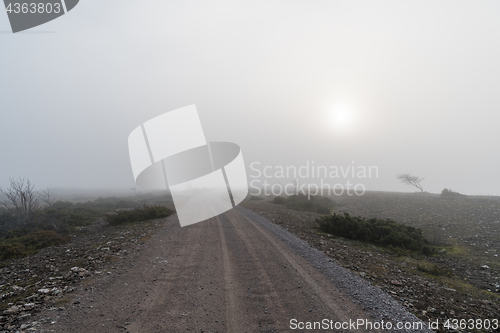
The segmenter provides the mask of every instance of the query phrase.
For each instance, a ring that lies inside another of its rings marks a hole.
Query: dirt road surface
[[[311,332],[316,330],[298,329],[309,322],[319,322],[326,319],[330,325],[344,325],[343,329],[327,331],[358,332],[370,331],[364,326],[348,327],[344,324],[361,319],[375,324],[390,321],[394,326],[399,322],[416,325],[420,322],[379,289],[368,284],[337,265],[321,253],[281,228],[249,210],[239,207],[224,214],[201,223],[181,228],[176,215],[167,218],[163,228],[147,241],[141,250],[135,251],[112,270],[96,277],[94,284],[84,285],[63,310],[46,311],[39,315],[52,318],[42,326],[42,331],[69,332],[274,332]],[[402,332],[426,332],[427,329],[416,329],[396,330]]]

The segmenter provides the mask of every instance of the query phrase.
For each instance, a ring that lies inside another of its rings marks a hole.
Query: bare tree
[[[416,187],[422,192],[423,192],[423,188],[420,183],[420,182],[424,181],[422,180],[424,179],[417,176],[413,176],[409,174],[402,174],[397,177],[402,183],[403,183]]]
[[[38,196],[34,190],[34,185],[32,185],[30,181],[23,178],[16,180],[10,177],[10,186],[7,190],[0,189],[0,191],[9,199],[1,203],[13,214],[19,228],[20,227],[24,227],[27,222],[31,220],[34,214],[39,209]]]
[[[41,191],[41,193],[39,195],[40,199],[49,207],[50,207],[54,204],[55,200],[52,192],[50,188],[45,189],[47,190]]]

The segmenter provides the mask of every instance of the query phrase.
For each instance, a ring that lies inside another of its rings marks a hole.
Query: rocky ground
[[[448,319],[499,319],[500,307],[499,289],[500,279],[499,241],[500,237],[500,200],[493,198],[457,198],[443,199],[438,196],[406,194],[372,193],[362,197],[340,197],[333,210],[368,217],[390,218],[403,223],[421,227],[429,238],[444,246],[444,250],[440,255],[427,258],[416,256],[399,256],[381,248],[324,234],[315,229],[316,213],[293,211],[266,201],[245,201],[242,205],[278,224],[328,255],[332,260],[382,289],[424,321],[439,320],[441,325]],[[43,249],[34,256],[12,260],[0,263],[0,332],[22,332],[39,331],[41,326],[51,325],[69,307],[78,306],[79,299],[75,295],[91,288],[94,281],[104,276],[113,276],[118,264],[135,251],[140,250],[151,235],[161,228],[159,220],[117,227],[108,226],[104,221],[99,220],[93,225],[81,228],[66,245]],[[417,265],[428,265],[437,264],[442,270],[443,274],[437,276],[418,270]],[[465,333],[474,330],[457,330]],[[441,328],[441,332],[453,332]]]
[[[287,229],[331,257],[335,262],[357,274],[371,283],[380,287],[417,316],[425,321],[437,321],[444,323],[447,319],[484,320],[500,319],[500,261],[497,255],[499,253],[500,227],[497,223],[500,211],[500,200],[465,198],[442,200],[439,196],[406,194],[375,193],[362,197],[339,197],[332,212],[344,212],[367,217],[390,218],[403,223],[423,228],[427,237],[434,238],[445,246],[439,255],[427,258],[420,256],[400,256],[378,247],[325,234],[315,228],[315,219],[320,215],[315,213],[295,211],[267,201],[245,201],[243,205],[279,225]],[[419,270],[417,265],[431,268],[433,264],[439,265],[441,274],[436,276]],[[451,332],[441,328],[441,332]],[[496,331],[483,329],[478,331]]]
[[[113,274],[100,274],[87,283],[78,283],[70,302],[62,311],[43,309],[32,318],[41,324],[29,328],[38,332],[112,333],[117,332],[143,333],[150,332],[286,332],[293,330],[292,319],[304,324],[326,320],[334,325],[327,331],[346,332],[344,324],[364,317],[376,322],[386,321],[421,325],[401,328],[398,332],[419,333],[429,332],[420,321],[382,291],[334,263],[327,256],[279,226],[243,207],[239,207],[200,223],[182,228],[176,215],[157,221],[162,225],[145,244],[114,264]],[[361,326],[355,332],[371,332],[369,328]],[[298,332],[305,331],[298,325]]]
[[[92,225],[80,228],[71,241],[63,245],[43,249],[33,256],[1,262],[0,275],[0,332],[36,331],[39,326],[45,322],[50,322],[71,303],[79,302],[72,298],[73,291],[87,287],[98,275],[113,274],[114,264],[124,258],[132,251],[141,247],[158,228],[161,223],[152,221],[111,228],[102,218]],[[52,312],[54,316],[48,316],[36,321],[30,319],[40,312],[47,309]]]

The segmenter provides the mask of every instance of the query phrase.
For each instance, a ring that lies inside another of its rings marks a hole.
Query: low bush
[[[145,205],[143,206],[128,210],[122,210],[114,212],[115,213],[106,214],[105,218],[108,223],[112,225],[118,225],[123,223],[132,222],[139,222],[152,219],[156,219],[166,217],[172,214],[174,212],[162,205],[148,206]]]
[[[286,207],[292,209],[302,211],[306,211],[315,212],[321,214],[329,214],[333,204],[332,200],[326,197],[301,194],[293,195],[287,198],[285,203]]]
[[[274,198],[272,202],[275,204],[285,204],[287,200],[285,200],[287,199],[281,196],[278,196]]]
[[[38,209],[34,214],[30,221],[26,221],[21,228],[12,213],[5,209],[0,209],[0,260],[26,256],[33,254],[46,247],[63,244],[68,241],[67,235],[75,231],[77,227],[91,224],[104,214],[115,209],[133,207],[135,203],[117,198],[110,198],[106,199],[98,199],[92,202],[79,203],[75,203],[64,201],[57,201],[49,206]]]
[[[329,214],[333,204],[332,200],[326,197],[301,194],[293,195],[287,198],[280,196],[275,197],[272,202],[275,204],[284,204],[287,208],[302,211],[306,211],[315,212],[321,214]]]
[[[387,247],[398,248],[405,251],[407,250],[420,253],[426,255],[430,255],[437,252],[435,247],[429,245],[429,241],[423,236],[421,229],[401,224],[394,221],[374,218],[368,219],[361,217],[351,217],[348,213],[341,214],[335,214],[321,217],[316,220],[320,230],[332,234],[350,239],[373,243]]]
[[[64,244],[68,242],[68,238],[61,235],[53,231],[47,230],[37,230],[23,236],[19,236],[15,233],[11,233],[9,237],[1,239],[0,244],[0,260],[2,260],[30,255],[34,254],[42,248]]]
[[[446,188],[442,190],[441,195],[443,197],[460,197],[464,196],[464,195],[458,192],[455,192],[450,189],[446,189]]]
[[[417,264],[417,270],[435,276],[442,276],[442,275],[450,277],[453,275],[451,270],[444,267],[441,267],[435,264],[428,265],[424,264],[420,265],[421,264]]]
[[[46,230],[54,230],[61,234],[67,235],[76,227],[90,225],[98,218],[102,216],[103,212],[83,207],[69,207],[61,205],[55,205],[52,207],[43,209],[37,212],[37,220],[31,223],[33,227]]]
[[[20,238],[23,245],[25,245],[28,250],[38,250],[46,247],[59,245],[64,244],[69,240],[65,237],[53,231],[47,230],[38,230],[27,235]]]
[[[14,243],[0,244],[0,260],[2,260],[19,257],[27,255],[25,248],[22,244],[12,242]]]

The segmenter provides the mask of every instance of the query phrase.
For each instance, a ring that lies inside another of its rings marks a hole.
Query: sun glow
[[[355,117],[353,112],[347,108],[335,108],[330,114],[330,120],[336,130],[340,130],[344,131],[348,130],[352,128],[355,122]]]

